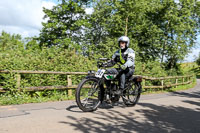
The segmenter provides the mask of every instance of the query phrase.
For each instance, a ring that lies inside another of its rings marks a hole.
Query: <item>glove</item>
[[[125,70],[127,67],[125,65],[121,65],[121,69]]]

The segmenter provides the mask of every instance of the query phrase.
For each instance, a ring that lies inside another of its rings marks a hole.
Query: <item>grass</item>
[[[67,94],[67,91],[61,91],[56,90],[52,91],[47,91],[29,92],[16,92],[0,93],[0,106],[5,105],[21,104],[30,103],[37,103],[55,101],[74,100],[75,98],[74,93],[73,91],[73,96],[70,96],[70,98]],[[179,91],[188,89],[193,88],[196,84],[196,80],[193,84],[185,85],[181,85],[176,88],[176,87],[171,88],[169,89],[159,90],[151,89],[142,93],[143,95],[150,94],[154,94],[170,92]],[[184,72],[192,72],[196,73],[197,76],[196,77],[200,79],[200,69],[197,65],[196,63],[182,63],[181,66]]]
[[[196,79],[192,84],[184,85],[182,85],[175,87],[164,89],[156,90],[154,89],[148,90],[142,93],[143,95],[152,94],[156,94],[170,92],[180,91],[189,89],[194,88],[196,84]]]
[[[35,103],[47,102],[56,101],[61,101],[74,99],[74,96],[67,96],[67,92],[65,91],[59,91],[53,90],[55,91],[47,91],[41,92],[43,91],[33,92],[20,92],[8,93],[0,94],[0,106],[5,105],[14,105],[18,104]]]
[[[67,91],[61,91],[55,90],[53,91],[47,91],[29,92],[12,92],[8,93],[0,94],[0,106],[5,105],[11,105],[20,104],[33,103],[50,102],[57,101],[74,100],[75,98],[74,93],[73,91],[73,96],[70,96],[70,98],[67,94]],[[179,91],[188,89],[193,88],[196,84],[196,80],[193,84],[185,85],[181,85],[176,88],[177,87],[169,88],[171,89],[159,90],[154,90],[146,91],[142,93],[143,95],[150,94],[156,94],[170,92]]]

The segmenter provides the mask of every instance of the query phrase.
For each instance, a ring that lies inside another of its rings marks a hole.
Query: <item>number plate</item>
[[[98,70],[95,75],[95,77],[102,78],[102,77],[105,72],[105,70],[103,69],[98,69]]]

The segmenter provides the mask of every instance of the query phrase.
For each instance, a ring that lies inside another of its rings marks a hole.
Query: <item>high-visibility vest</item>
[[[124,60],[121,53],[121,49],[119,50],[120,52],[120,62],[121,64],[125,64],[126,61]]]

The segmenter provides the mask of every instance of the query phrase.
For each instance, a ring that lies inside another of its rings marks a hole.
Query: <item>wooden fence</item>
[[[16,76],[16,89],[17,87],[20,91],[22,89],[28,91],[34,91],[45,90],[64,89],[68,89],[68,95],[71,96],[72,94],[72,89],[78,88],[76,87],[79,85],[72,85],[72,82],[71,75],[87,75],[87,73],[85,72],[63,72],[45,71],[34,71],[16,70],[9,71],[7,70],[0,70],[0,73],[14,73]],[[65,86],[62,85],[58,86],[48,86],[30,87],[20,88],[21,74],[54,74],[67,75],[67,80],[66,78],[67,85]],[[190,75],[188,76],[182,76],[166,77],[154,78],[152,77],[142,76],[143,78],[143,82],[142,84],[144,89],[157,88],[158,88],[162,89],[176,86],[181,85],[189,84],[193,82],[194,75]],[[146,85],[148,81],[159,81],[161,84],[158,86],[153,85],[153,86]],[[0,86],[0,92],[5,92],[7,91]],[[170,82],[171,79],[174,79],[175,81],[175,83]],[[166,81],[167,80],[169,81]],[[166,84],[167,83],[169,84]]]

